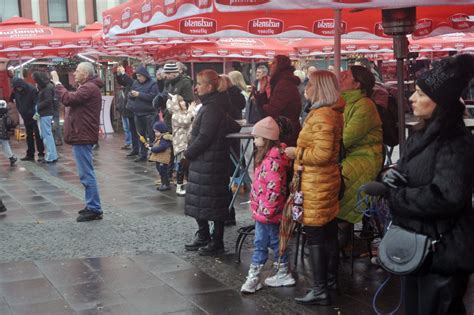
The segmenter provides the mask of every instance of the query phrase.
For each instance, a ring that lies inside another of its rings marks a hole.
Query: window
[[[4,21],[12,17],[17,16],[21,16],[21,6],[20,2],[21,0],[14,1],[4,0],[0,0],[0,21]]]
[[[68,22],[68,13],[67,0],[48,0],[48,10],[49,22],[52,23],[64,23]]]

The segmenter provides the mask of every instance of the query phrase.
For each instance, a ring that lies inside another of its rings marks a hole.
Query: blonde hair
[[[334,73],[326,70],[319,70],[310,74],[308,84],[313,85],[314,89],[313,88],[314,94],[308,96],[312,104],[316,103],[321,106],[333,104],[337,102],[340,97],[339,86],[338,81]]]
[[[218,92],[222,92],[226,91],[233,85],[229,76],[224,74],[219,75],[219,79],[220,77],[219,83],[217,89]]]
[[[228,74],[233,84],[234,85],[238,86],[242,91],[247,91],[247,85],[241,72],[237,71],[232,71]]]
[[[220,78],[218,74],[215,70],[210,69],[206,69],[201,71],[197,74],[197,77],[201,78],[203,80],[208,84],[212,86],[212,92],[216,91],[218,89]]]

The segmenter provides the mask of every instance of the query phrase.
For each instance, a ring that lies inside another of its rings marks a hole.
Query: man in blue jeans
[[[93,65],[88,62],[83,62],[78,65],[74,74],[78,89],[74,92],[70,92],[60,83],[57,71],[51,71],[51,76],[55,86],[55,92],[60,102],[69,108],[69,113],[65,119],[64,128],[64,141],[68,144],[72,145],[78,173],[81,182],[85,189],[85,208],[79,211],[79,216],[76,222],[83,222],[102,219],[103,216],[98,188],[93,163],[92,152],[92,148],[98,141],[100,118],[100,114],[102,102],[101,89],[103,83],[95,73]]]

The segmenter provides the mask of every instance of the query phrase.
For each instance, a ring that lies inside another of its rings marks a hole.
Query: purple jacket
[[[59,101],[69,108],[69,112],[65,119],[64,130],[64,138],[65,142],[72,145],[77,144],[93,144],[97,143],[99,130],[100,118],[100,113],[102,105],[102,97],[100,88],[104,85],[99,77],[95,76],[90,78],[78,87],[77,91],[73,92],[67,91],[63,85],[56,85],[55,91]]]
[[[284,152],[286,145],[281,143],[280,147],[272,147],[261,163],[255,169],[250,198],[253,217],[256,221],[266,224],[277,224],[280,222],[283,208],[285,204],[287,195],[287,172],[290,164],[290,160]]]

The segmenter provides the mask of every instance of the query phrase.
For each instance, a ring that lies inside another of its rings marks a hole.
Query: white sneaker
[[[176,190],[176,194],[179,196],[184,196],[186,193],[186,191],[183,184],[177,184]]]
[[[288,267],[288,263],[281,263],[280,265],[276,264],[276,267],[278,267],[278,269],[277,273],[273,276],[268,278],[264,281],[267,286],[272,287],[293,286],[296,282],[291,272]]]
[[[241,288],[241,292],[245,294],[251,294],[263,288],[263,286],[260,282],[259,279],[259,275],[263,266],[264,265],[257,265],[251,264],[250,267],[245,283],[243,284]]]

